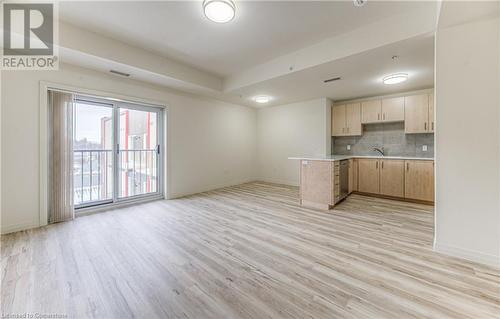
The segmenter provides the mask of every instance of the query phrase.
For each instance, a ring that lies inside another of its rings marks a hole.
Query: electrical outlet
[[[347,150],[351,150],[351,145],[347,145]]]
[[[428,148],[427,149],[427,145],[423,145],[422,147],[422,151],[426,152]]]

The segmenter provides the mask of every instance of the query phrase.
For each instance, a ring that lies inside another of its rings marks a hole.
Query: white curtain
[[[74,219],[73,188],[73,106],[73,95],[68,93],[53,91],[49,91],[49,158],[49,222],[52,223],[65,221]]]

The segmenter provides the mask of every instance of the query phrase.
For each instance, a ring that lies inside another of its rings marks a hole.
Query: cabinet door
[[[404,121],[404,97],[395,97],[397,98],[382,99],[382,120],[385,122],[389,122]]]
[[[358,191],[358,164],[357,159],[350,159],[349,162],[349,173],[348,171],[349,177],[348,192],[351,193],[354,191]]]
[[[404,160],[380,160],[380,194],[389,196],[400,197],[404,197]]]
[[[301,201],[305,201],[320,204],[328,205],[332,203],[333,178],[332,167],[333,162],[327,161],[316,161],[302,160],[300,170],[300,197]]]
[[[366,101],[361,103],[362,121],[363,125],[365,123],[373,123],[380,122],[381,120],[381,100],[375,100],[371,101]]]
[[[346,125],[347,135],[351,136],[360,135],[362,134],[361,115],[361,104],[359,103],[355,103],[351,104],[347,104],[345,107],[346,117]]]
[[[429,101],[428,94],[422,94],[418,95],[409,96],[405,97],[405,133],[427,133],[429,130]]]
[[[425,160],[407,160],[405,163],[405,198],[429,201],[434,201],[434,162]]]
[[[343,136],[347,133],[345,133],[346,129],[346,110],[345,105],[337,105],[332,107],[332,136]]]
[[[375,159],[358,159],[358,190],[361,192],[379,194],[379,160]]]
[[[435,129],[435,113],[434,94],[432,93],[430,94],[429,95],[429,126],[430,126],[428,131],[433,133]]]

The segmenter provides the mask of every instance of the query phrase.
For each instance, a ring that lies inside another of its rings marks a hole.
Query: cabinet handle
[[[409,171],[409,164],[407,161],[406,166],[407,171]]]
[[[427,131],[427,122],[425,122],[424,125],[424,130]]]
[[[383,116],[383,120],[385,120],[385,116],[386,114],[384,112]]]
[[[380,120],[380,113],[378,113],[377,116],[377,120]]]
[[[378,161],[376,161],[376,167],[378,170]]]
[[[384,161],[382,161],[381,163],[381,167],[383,170],[384,166]]]
[[[434,122],[432,122],[431,125],[432,125],[432,129],[430,130],[434,131]]]

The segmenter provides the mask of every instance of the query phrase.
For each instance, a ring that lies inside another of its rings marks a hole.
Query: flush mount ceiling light
[[[254,101],[260,104],[264,104],[269,102],[270,100],[271,102],[271,98],[270,96],[260,95],[261,96],[257,96],[253,98]]]
[[[353,0],[355,6],[360,7],[365,5],[367,1],[368,0]]]
[[[408,78],[408,74],[404,73],[395,73],[397,74],[392,74],[387,76],[383,78],[383,83],[388,85],[401,83],[406,81]]]
[[[225,23],[230,21],[234,18],[235,14],[235,3],[231,0],[203,0],[203,10],[205,15],[208,19],[217,23]]]

